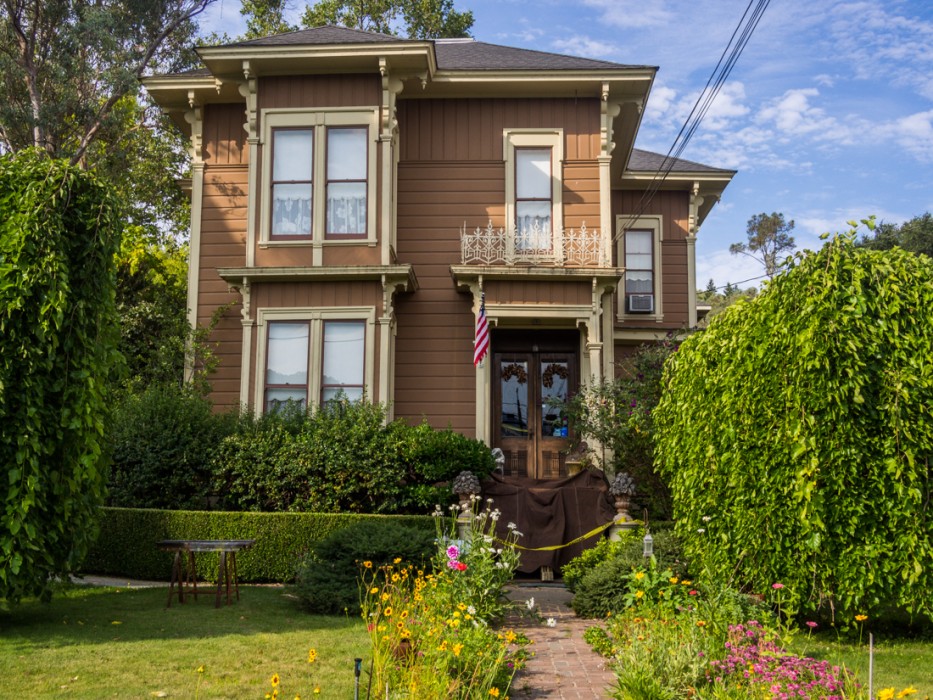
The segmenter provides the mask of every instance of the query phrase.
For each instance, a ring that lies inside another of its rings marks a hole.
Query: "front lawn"
[[[271,677],[280,675],[280,696],[353,698],[353,658],[364,658],[363,696],[370,653],[366,629],[360,618],[313,616],[302,611],[286,587],[246,587],[241,587],[241,601],[215,610],[212,595],[166,609],[167,589],[70,588],[47,604],[29,600],[12,609],[0,609],[0,697],[47,697],[61,695],[77,698],[237,698],[261,698],[272,689]],[[309,664],[309,649],[316,650],[316,660]]]

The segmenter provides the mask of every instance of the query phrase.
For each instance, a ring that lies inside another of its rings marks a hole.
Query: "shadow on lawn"
[[[214,588],[208,588],[210,595],[199,594],[198,600],[188,599],[182,606],[174,599],[171,609],[166,607],[168,592],[166,588],[135,589],[68,587],[54,596],[51,604],[28,600],[17,606],[0,609],[0,631],[6,642],[21,645],[67,646],[81,644],[218,637],[228,635],[272,634],[286,631],[341,630],[363,625],[359,618],[317,616],[306,613],[285,586],[247,586],[240,586],[240,600],[215,609]]]

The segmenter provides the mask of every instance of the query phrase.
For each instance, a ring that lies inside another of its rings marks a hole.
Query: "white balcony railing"
[[[540,265],[562,267],[606,268],[611,266],[610,242],[604,238],[600,229],[588,229],[584,223],[579,229],[566,229],[554,231],[536,228],[520,230],[512,228],[495,228],[491,222],[484,228],[477,228],[471,232],[464,226],[461,230],[461,263],[487,265]]]

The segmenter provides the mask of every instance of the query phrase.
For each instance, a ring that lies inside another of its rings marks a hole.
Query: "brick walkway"
[[[528,649],[535,654],[528,661],[526,668],[519,672],[513,681],[511,695],[515,700],[570,699],[603,700],[610,697],[615,684],[615,675],[606,668],[606,660],[595,653],[583,639],[585,629],[596,624],[593,620],[577,619],[569,606],[572,595],[560,584],[519,583],[510,589],[508,598],[520,603],[533,597],[538,611],[543,618],[553,617],[557,622],[556,627],[551,628],[528,617],[514,620],[513,627],[524,632],[534,643]]]

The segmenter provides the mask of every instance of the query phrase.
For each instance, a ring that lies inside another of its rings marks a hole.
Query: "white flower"
[[[476,610],[474,606],[470,605],[469,607],[468,605],[467,611],[470,615],[474,615],[476,614]]]
[[[546,621],[546,625],[551,628],[552,628],[556,627],[557,623],[556,619],[552,617],[548,617]]]
[[[514,529],[513,534],[518,537],[522,537],[525,535],[519,531]]]
[[[698,528],[697,531],[700,535],[701,534],[705,533],[705,528]]]
[[[703,522],[708,522],[712,519],[711,516],[703,516],[702,518]]]
[[[534,609],[535,605],[535,602],[533,597],[527,600],[526,601],[526,606],[529,611]]]
[[[501,516],[501,512],[497,509],[493,511],[492,510],[491,516],[490,516],[493,522],[496,522]]]
[[[510,531],[513,530],[517,529],[517,525],[513,522],[509,522],[507,525],[507,527]]]
[[[491,505],[492,504],[494,499],[490,498],[487,498],[486,500],[487,504]]]

